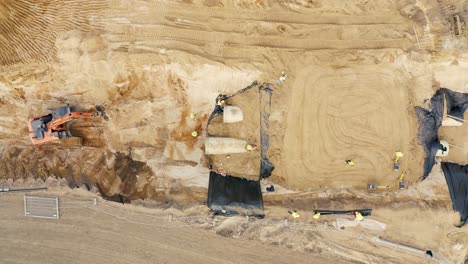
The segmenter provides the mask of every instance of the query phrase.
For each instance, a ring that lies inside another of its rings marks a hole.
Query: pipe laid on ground
[[[0,187],[0,192],[27,192],[32,191],[47,190],[47,187],[43,187],[39,188],[33,188],[17,189],[1,188]]]
[[[450,146],[453,147],[454,147],[464,150],[464,148],[460,146],[452,144],[449,143]]]
[[[381,243],[382,244],[391,247],[393,247],[405,250],[419,255],[424,257],[425,255],[426,257],[426,252],[423,250],[419,249],[409,246],[386,240],[379,238],[381,237],[375,236],[373,238],[372,236],[372,241]]]
[[[361,213],[363,216],[367,216],[371,215],[372,211],[372,209],[357,209],[353,210],[313,210],[314,215],[315,214],[319,213],[322,215],[338,214],[345,215],[351,215],[357,212]]]
[[[463,123],[467,120],[465,120],[461,118],[450,115],[447,114],[447,117],[449,117]]]
[[[444,257],[432,251],[432,257],[428,256],[425,250],[422,250],[417,248],[387,240],[381,238],[377,236],[375,236],[370,239],[373,241],[379,243],[385,246],[391,247],[407,251],[415,254],[421,257],[423,257],[439,263],[451,263]]]

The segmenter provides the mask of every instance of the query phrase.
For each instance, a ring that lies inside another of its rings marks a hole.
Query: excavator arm
[[[52,120],[47,126],[49,130],[63,130],[64,128],[64,124],[65,124],[70,121],[77,119],[88,118],[95,117],[98,115],[94,112],[71,112],[69,113]]]

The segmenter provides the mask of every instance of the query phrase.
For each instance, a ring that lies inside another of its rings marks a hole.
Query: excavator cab
[[[30,137],[33,144],[38,145],[54,141],[68,138],[72,136],[67,127],[70,121],[78,119],[95,117],[102,116],[106,117],[104,111],[104,107],[97,107],[97,112],[73,112],[68,104],[67,106],[49,110],[49,114],[39,117],[31,118],[28,123]]]

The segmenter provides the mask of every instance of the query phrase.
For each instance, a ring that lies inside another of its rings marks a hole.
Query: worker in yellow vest
[[[225,100],[218,100],[217,103],[218,106],[223,107],[224,107],[225,103]]]
[[[249,152],[256,149],[258,147],[254,144],[248,144],[246,147],[247,151],[249,151]]]
[[[288,211],[289,215],[290,213],[294,220],[295,219],[300,217],[300,215],[296,212],[298,211],[294,210],[292,211]]]
[[[355,220],[360,221],[362,221],[364,218],[360,212],[356,212],[354,213],[355,217]]]

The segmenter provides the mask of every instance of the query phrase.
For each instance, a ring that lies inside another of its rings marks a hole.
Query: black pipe
[[[366,216],[371,215],[372,211],[372,209],[358,209],[354,210],[313,210],[314,214],[320,213],[321,215],[340,214],[351,215],[357,212],[361,213],[361,215]]]

